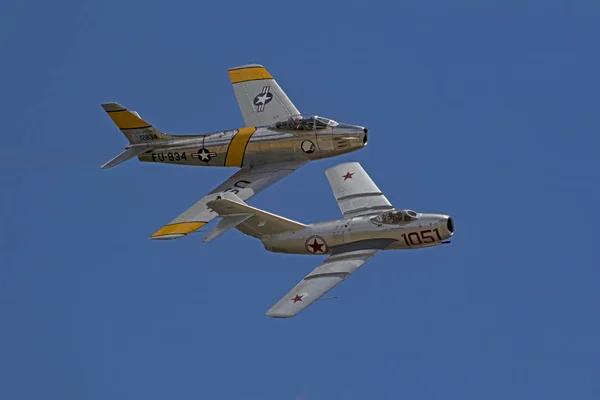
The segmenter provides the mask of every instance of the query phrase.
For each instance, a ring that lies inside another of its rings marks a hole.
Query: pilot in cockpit
[[[274,124],[276,129],[291,130],[315,130],[324,129],[331,126],[332,127],[337,125],[337,122],[322,117],[312,116],[292,116],[284,121],[280,121]]]
[[[385,212],[371,219],[377,223],[388,224],[392,224],[399,225],[409,223],[417,219],[417,213],[411,210],[394,210]]]

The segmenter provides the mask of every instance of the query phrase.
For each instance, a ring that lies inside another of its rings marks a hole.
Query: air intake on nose
[[[454,233],[454,223],[452,218],[450,216],[447,221],[447,228],[450,233]]]
[[[366,145],[368,141],[368,129],[366,128],[363,129],[364,133],[363,140],[363,145]]]

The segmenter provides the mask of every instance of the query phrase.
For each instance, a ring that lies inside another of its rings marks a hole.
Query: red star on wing
[[[318,243],[317,239],[315,238],[312,243],[307,246],[311,247],[314,253],[319,252],[317,251],[324,252],[322,248],[325,245],[321,243]]]
[[[295,297],[291,299],[294,303],[299,302],[297,301],[302,301],[302,296],[298,295],[295,296]]]
[[[352,179],[354,174],[354,173],[347,172],[346,174],[342,176],[344,179],[344,181],[348,179]]]

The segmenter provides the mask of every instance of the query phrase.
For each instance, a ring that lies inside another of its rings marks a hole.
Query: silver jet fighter
[[[344,154],[363,148],[367,143],[367,128],[341,123],[324,117],[301,115],[297,109],[271,75],[262,65],[253,64],[229,69],[229,75],[246,127],[208,134],[188,135],[168,135],[149,124],[136,111],[130,111],[116,103],[101,104],[103,108],[130,142],[123,152],[102,166],[108,169],[136,156],[141,162],[149,162],[212,167],[237,167],[241,169],[190,208],[152,235],[151,239],[176,239],[197,230],[215,218],[217,214],[207,208],[206,204],[220,193],[227,192],[235,194],[245,201],[277,182],[310,161]]]
[[[293,317],[341,282],[381,251],[425,248],[447,243],[454,233],[454,222],[450,216],[442,214],[419,213],[407,209],[395,210],[358,162],[338,164],[325,172],[339,207],[343,215],[342,219],[306,225],[247,205],[233,194],[225,193],[217,199],[209,202],[208,206],[222,217],[215,229],[204,238],[203,243],[212,240],[234,226],[244,234],[260,239],[267,251],[292,254],[329,255],[326,259],[271,308],[265,314],[277,318]]]

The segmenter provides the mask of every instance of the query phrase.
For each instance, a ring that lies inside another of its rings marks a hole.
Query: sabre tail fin
[[[215,228],[214,232],[209,233],[205,241],[209,241],[223,233],[229,229],[235,227],[244,234],[259,238],[263,236],[297,231],[303,229],[307,225],[249,206],[234,194],[224,192],[220,199],[214,200],[207,203],[208,207],[224,218],[219,225]]]
[[[113,102],[102,104],[102,107],[128,140],[129,144],[124,151],[100,167],[104,169],[113,167],[141,154],[151,149],[153,144],[157,142],[161,142],[171,137],[160,131],[144,120],[141,117],[137,112],[128,110],[117,103]]]
[[[163,133],[141,118],[141,116],[135,111],[128,110],[117,103],[112,102],[110,103],[101,104],[103,108],[109,116],[129,141],[131,144],[148,143],[168,139],[169,135]]]

